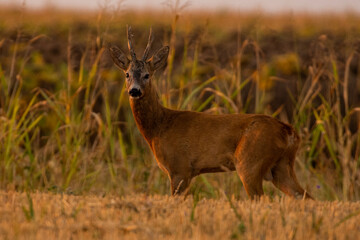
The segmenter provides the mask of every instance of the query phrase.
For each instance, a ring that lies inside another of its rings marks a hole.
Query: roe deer
[[[203,173],[223,172],[236,170],[242,182],[249,197],[253,199],[263,195],[262,181],[266,180],[270,181],[284,193],[297,198],[312,198],[298,183],[294,170],[294,162],[299,143],[299,138],[293,127],[267,115],[255,114],[232,114],[214,115],[190,111],[179,111],[166,108],[160,104],[156,91],[151,82],[154,71],[166,65],[169,51],[169,46],[163,47],[149,59],[149,53],[153,39],[151,31],[145,51],[141,60],[137,59],[134,49],[133,34],[129,26],[127,30],[128,43],[131,59],[127,57],[125,53],[115,46],[108,48],[115,64],[126,73],[126,86],[132,111],[138,128],[149,145],[156,159],[159,166],[169,177],[171,184],[171,195],[186,194],[192,178]]]

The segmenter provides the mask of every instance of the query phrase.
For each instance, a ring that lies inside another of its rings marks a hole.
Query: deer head
[[[128,93],[130,97],[134,99],[138,99],[144,96],[149,88],[151,81],[152,76],[154,72],[158,69],[162,67],[166,64],[169,51],[169,47],[165,46],[158,50],[156,54],[149,58],[149,54],[153,40],[152,31],[150,28],[150,32],[148,42],[142,58],[138,60],[134,50],[133,35],[131,27],[128,27],[127,30],[128,46],[130,53],[130,60],[123,51],[119,48],[115,46],[109,48],[110,53],[113,60],[117,67],[118,67],[124,71],[126,78],[126,88]]]

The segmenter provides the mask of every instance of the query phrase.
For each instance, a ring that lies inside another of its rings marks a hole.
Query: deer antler
[[[136,60],[136,55],[134,50],[133,41],[132,42],[133,38],[133,33],[130,25],[129,27],[128,25],[127,30],[128,46],[132,60],[134,63]]]
[[[150,32],[147,45],[144,52],[142,59],[144,61],[146,61],[148,58],[149,52],[151,48],[152,43],[153,41],[152,28],[150,28]]]

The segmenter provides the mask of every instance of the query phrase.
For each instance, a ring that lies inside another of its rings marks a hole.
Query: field
[[[341,202],[301,201],[288,198],[264,198],[257,202],[248,200],[240,201],[233,199],[202,199],[195,204],[191,196],[185,200],[178,197],[174,198],[166,196],[138,194],[121,197],[111,196],[74,196],[70,195],[37,193],[29,194],[13,192],[0,192],[1,215],[0,224],[0,239],[356,239],[360,232],[360,202]]]
[[[97,13],[50,10],[32,11],[25,8],[0,8],[0,176],[1,202],[0,237],[7,239],[50,236],[54,238],[70,238],[71,234],[85,239],[93,237],[98,239],[124,236],[131,239],[144,238],[155,235],[159,238],[230,238],[293,239],[314,238],[331,239],[351,239],[352,234],[358,234],[360,187],[360,16],[356,14],[280,14],[216,12],[193,12],[171,4],[168,9],[150,12],[123,10],[121,4],[116,8],[104,4]],[[214,114],[231,113],[266,113],[293,125],[301,137],[301,145],[296,158],[295,170],[302,186],[314,196],[317,201],[296,201],[286,198],[268,182],[263,186],[267,197],[257,202],[249,202],[238,176],[234,172],[202,175],[193,180],[187,200],[169,198],[170,186],[166,175],[159,169],[149,148],[136,127],[124,88],[124,76],[112,63],[107,48],[114,44],[127,51],[126,24],[133,26],[136,51],[140,56],[145,47],[151,25],[155,36],[153,52],[162,45],[170,45],[170,52],[167,68],[156,74],[155,82],[162,104],[171,108],[206,112]]]

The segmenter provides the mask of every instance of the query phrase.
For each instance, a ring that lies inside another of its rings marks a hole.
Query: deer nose
[[[129,95],[132,97],[140,97],[142,94],[140,89],[136,88],[132,88],[129,92]]]

